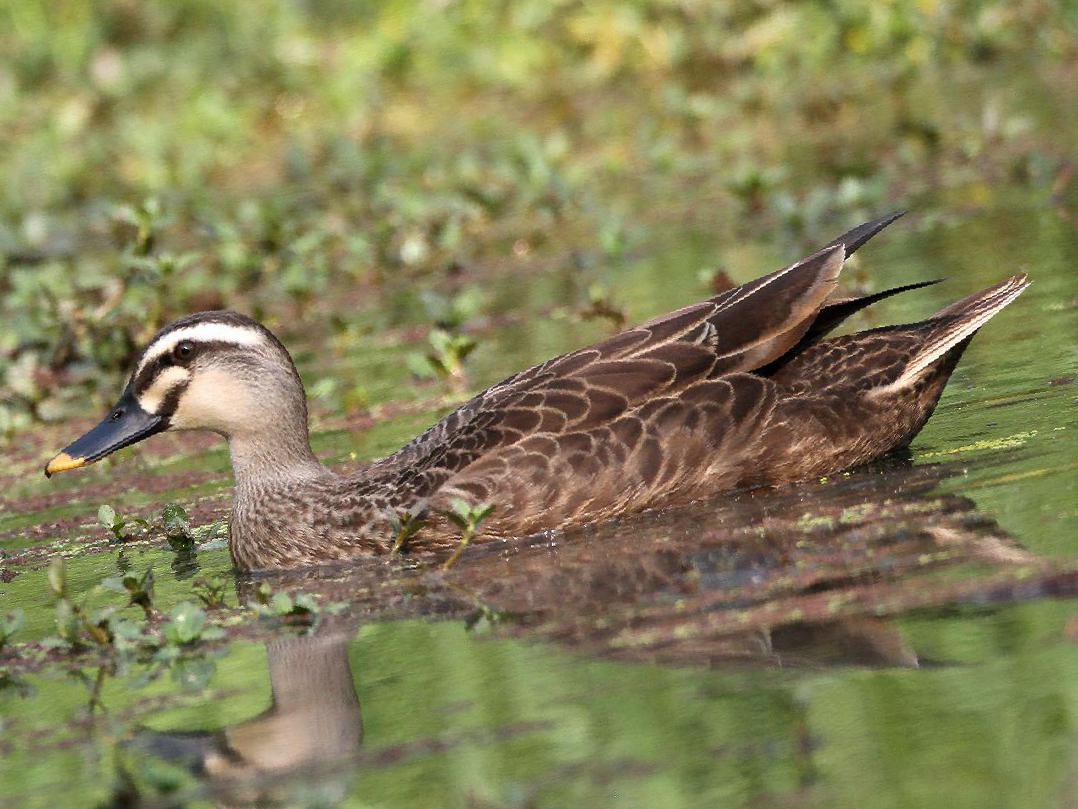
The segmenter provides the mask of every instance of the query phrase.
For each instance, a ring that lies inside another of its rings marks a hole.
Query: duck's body
[[[495,506],[478,539],[517,536],[601,521],[618,515],[740,487],[781,484],[815,478],[860,464],[909,443],[929,418],[958,359],[976,330],[1026,288],[1020,275],[956,303],[923,322],[822,340],[822,336],[847,316],[878,299],[923,283],[853,300],[829,301],[845,258],[895,217],[858,227],[802,262],[707,300],[522,372],[476,396],[390,457],[354,474],[339,475],[322,466],[310,452],[302,387],[284,348],[262,326],[234,313],[202,313],[168,326],[149,346],[124,397],[152,405],[148,412],[166,427],[215,429],[229,438],[236,483],[230,546],[237,566],[248,570],[310,564],[388,553],[395,543],[394,515],[423,509],[430,519],[409,544],[416,552],[453,547],[460,533],[441,516],[454,499]],[[211,362],[208,370],[169,371],[179,336],[198,339],[199,328],[222,344],[238,334],[247,351],[263,352],[263,364],[287,361],[287,372],[264,378],[245,366],[241,356]],[[83,462],[97,459],[79,448],[80,439],[60,457]],[[221,408],[243,415],[225,425]],[[154,381],[167,372],[174,378],[167,384]]]

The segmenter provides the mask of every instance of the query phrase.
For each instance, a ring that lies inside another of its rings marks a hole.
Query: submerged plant
[[[442,570],[447,570],[454,565],[469,543],[478,534],[480,526],[495,509],[495,504],[471,505],[459,498],[453,498],[450,509],[443,512],[444,516],[460,529],[461,535],[458,546],[451,555],[443,564]]]
[[[456,387],[463,387],[466,380],[464,368],[464,362],[479,344],[475,339],[467,335],[448,331],[441,328],[434,328],[428,336],[429,348],[425,354],[414,353],[409,355],[407,360],[409,368],[419,378],[439,378],[448,382]]]
[[[117,541],[126,541],[132,537],[128,530],[132,526],[137,526],[144,531],[150,528],[150,524],[146,520],[136,517],[122,516],[111,505],[104,504],[99,507],[97,514],[100,524],[109,530]]]
[[[408,552],[411,539],[426,525],[426,501],[420,501],[407,510],[403,509],[396,510],[389,515],[389,521],[394,534],[394,543],[392,549],[393,553],[403,554]]]
[[[153,605],[154,579],[152,565],[146,569],[141,577],[127,572],[122,576],[106,578],[101,583],[101,587],[115,592],[127,594],[129,598],[129,605],[141,607],[148,622],[153,619],[156,615]]]
[[[22,608],[16,608],[0,617],[0,651],[6,646],[12,637],[23,627],[25,617]]]
[[[228,582],[226,577],[218,575],[202,576],[192,582],[192,588],[195,595],[206,610],[217,610],[227,606],[225,598]]]

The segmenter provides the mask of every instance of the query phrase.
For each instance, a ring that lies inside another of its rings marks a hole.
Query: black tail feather
[[[821,308],[812,324],[799,341],[786,352],[767,366],[761,368],[756,372],[763,376],[770,376],[793,358],[826,335],[855,313],[879,301],[901,293],[941,283],[942,279],[932,280],[912,283],[880,291],[869,295],[839,300],[825,305]]]
[[[882,218],[859,225],[831,242],[824,249],[841,244],[845,246],[845,255],[848,257],[887,226],[905,214],[905,210],[899,210],[891,213]]]
[[[937,284],[945,279],[934,279],[926,281],[912,283],[880,291],[869,295],[836,301],[823,306],[802,340],[805,344],[817,341],[855,313],[879,301],[901,293]]]

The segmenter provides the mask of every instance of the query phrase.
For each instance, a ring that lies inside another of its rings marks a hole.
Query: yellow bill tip
[[[86,465],[86,458],[74,457],[65,452],[61,452],[52,459],[47,465],[44,473],[48,477],[56,473],[78,468]]]

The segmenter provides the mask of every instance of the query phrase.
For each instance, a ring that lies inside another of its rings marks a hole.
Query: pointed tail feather
[[[758,373],[763,376],[771,376],[801,353],[819,341],[853,314],[879,301],[901,293],[940,283],[942,279],[911,283],[884,290],[864,296],[837,300],[823,306],[799,341],[771,363],[759,369]]]
[[[912,357],[898,379],[887,388],[899,388],[912,383],[927,369],[954,347],[971,337],[989,320],[1018,297],[1029,285],[1026,275],[1021,273],[987,289],[963,299],[939,311],[923,324],[930,327],[929,336]]]
[[[940,283],[944,279],[935,279],[926,281],[911,283],[887,289],[864,296],[834,301],[823,306],[803,340],[811,343],[827,334],[855,313],[882,300],[901,293],[918,289]]]
[[[969,313],[976,313],[986,309],[992,309],[990,317],[1016,298],[1023,291],[1030,285],[1027,274],[1021,273],[998,283],[993,286],[962,299],[936,312],[930,319],[934,320],[957,316],[965,316]],[[1001,298],[1006,298],[1005,302],[997,304]]]
[[[640,328],[650,331],[650,339],[637,342],[636,353],[653,352],[658,346],[681,339],[707,325],[717,337],[714,349],[725,371],[756,369],[771,363],[797,345],[812,326],[835,288],[845,260],[848,256],[903,213],[895,212],[883,218],[860,225],[804,259],[779,270],[722,293],[708,300],[646,322]],[[860,304],[845,302],[849,313],[900,289],[870,297]]]
[[[772,294],[776,287],[802,284],[806,278],[819,274],[819,278],[813,279],[819,288],[825,285],[834,286],[845,260],[874,236],[907,212],[899,210],[879,219],[864,223],[843,234],[809,256],[783,269],[769,274],[721,294],[711,300],[725,308],[740,302],[769,286],[768,294]],[[883,293],[862,305],[867,305],[891,294],[925,285],[921,283]],[[837,257],[835,248],[843,246],[843,255]],[[823,299],[816,301],[816,309]],[[828,271],[819,273],[821,267]],[[815,296],[807,296],[810,300]]]
[[[724,336],[731,344],[720,356],[740,356],[739,366],[746,368],[755,368],[770,362],[796,344],[811,325],[823,303],[834,290],[844,262],[844,253],[837,245],[823,249],[787,268],[740,287],[727,299],[717,303],[717,311],[723,318]]]
[[[824,249],[834,247],[841,244],[845,249],[845,254],[847,258],[886,227],[905,214],[905,210],[899,210],[891,213],[882,218],[859,225],[831,242]]]

